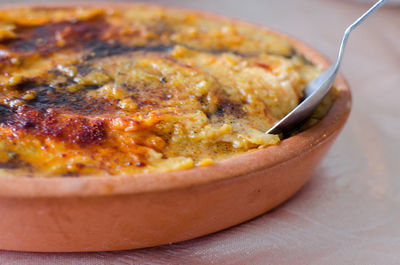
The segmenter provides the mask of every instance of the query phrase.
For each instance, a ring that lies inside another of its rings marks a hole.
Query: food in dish
[[[13,8],[0,11],[0,137],[0,175],[51,177],[56,176],[83,176],[120,175],[188,169],[197,166],[206,166],[242,153],[279,143],[278,135],[267,135],[263,133],[296,106],[302,99],[304,86],[319,73],[320,69],[309,62],[279,35],[250,25],[236,23],[191,12],[143,6],[133,6],[129,8],[44,8]]]

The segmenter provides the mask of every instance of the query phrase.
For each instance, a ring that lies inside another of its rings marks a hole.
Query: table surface
[[[0,251],[0,264],[171,264],[309,264],[399,264],[400,258],[400,109],[398,102],[400,95],[400,6],[389,5],[382,8],[351,35],[341,71],[351,85],[354,101],[351,116],[343,132],[306,186],[290,200],[271,212],[233,228],[208,236],[176,244],[139,250],[95,253],[31,253]],[[343,30],[368,7],[367,1],[333,0],[268,0],[218,0],[188,1],[182,0],[160,1],[147,2],[195,8],[220,13],[267,26],[289,34],[311,45],[330,58],[335,58]],[[29,2],[18,0],[0,0],[1,3]]]

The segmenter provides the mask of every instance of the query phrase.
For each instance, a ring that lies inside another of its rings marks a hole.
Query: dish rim
[[[338,93],[336,98],[326,115],[316,124],[304,131],[281,141],[279,144],[237,155],[231,158],[216,162],[212,165],[204,167],[196,167],[185,170],[127,175],[103,176],[55,177],[1,176],[0,197],[38,198],[61,197],[81,197],[104,196],[149,193],[153,192],[187,188],[188,187],[232,180],[261,170],[283,164],[304,153],[310,152],[322,143],[333,137],[335,132],[341,128],[349,115],[351,106],[351,94],[349,86],[343,76],[339,75],[335,83],[335,87]],[[111,7],[117,8],[138,6],[148,8],[159,8],[183,12],[187,12],[218,21],[232,23],[236,25],[247,25],[263,31],[267,31],[289,41],[293,48],[315,64],[323,68],[329,67],[330,63],[327,59],[313,48],[294,38],[265,26],[209,12],[186,8],[174,7],[162,5],[135,3],[114,3],[98,2],[94,3],[86,2],[82,3],[72,2],[69,3],[17,4],[0,4],[0,10],[15,8],[55,7],[59,8],[84,7],[98,7],[102,8]]]

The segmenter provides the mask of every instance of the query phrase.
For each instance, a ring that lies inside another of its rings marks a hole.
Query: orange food
[[[282,38],[270,32],[251,26],[207,18],[196,13],[136,6],[129,8],[33,8],[0,10],[0,174],[4,175],[49,177],[53,176],[118,175],[185,169],[195,166],[205,166],[234,155],[275,144],[279,141],[278,136],[263,133],[296,106],[302,98],[304,86],[319,73],[319,69],[308,62]]]

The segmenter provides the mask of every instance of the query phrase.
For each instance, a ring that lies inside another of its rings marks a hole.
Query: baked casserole
[[[288,41],[272,32],[251,26],[203,16],[197,13],[142,6],[135,6],[128,8],[96,8],[92,7],[70,8],[13,8],[0,10],[0,175],[52,177],[57,176],[81,176],[126,175],[187,169],[197,166],[206,166],[242,153],[259,149],[279,143],[279,136],[264,134],[270,127],[298,105],[302,98],[304,86],[319,74],[320,70],[292,48]]]

